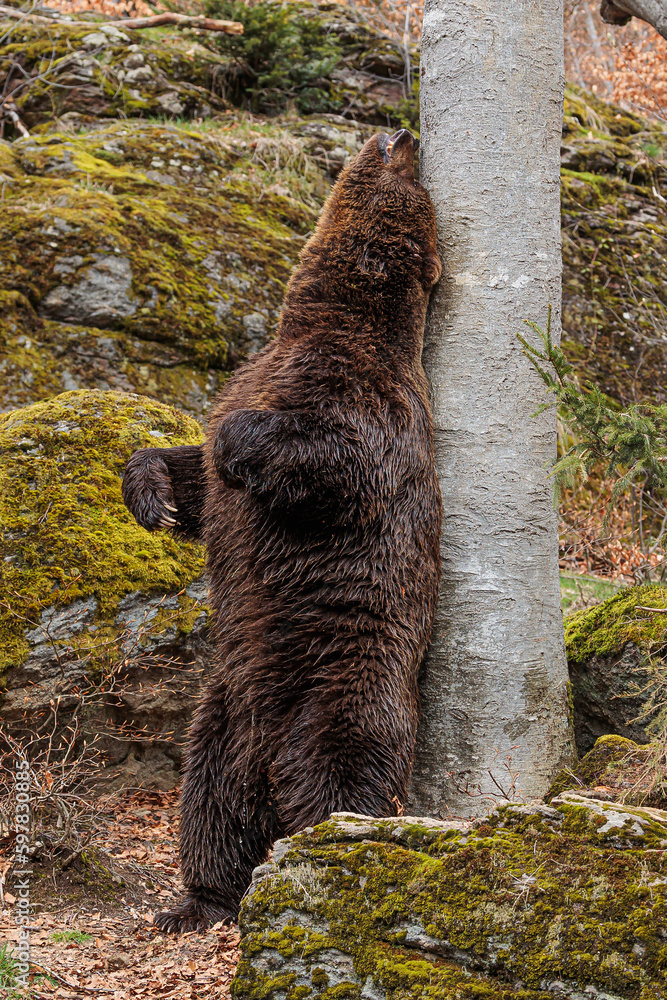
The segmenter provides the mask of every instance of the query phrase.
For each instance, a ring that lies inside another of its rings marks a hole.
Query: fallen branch
[[[220,31],[230,34],[243,34],[244,29],[242,23],[233,21],[212,19],[204,16],[192,16],[171,12],[165,12],[151,17],[123,19],[104,23],[111,23],[117,26],[138,29],[155,27],[165,24],[172,24],[180,28],[196,28],[213,31]]]
[[[72,984],[48,967],[32,959],[30,959],[30,966],[41,970],[49,977],[51,977],[72,991],[81,990],[85,991],[88,995],[93,995],[97,993],[111,993],[116,992],[112,989],[108,989],[103,987],[89,987],[79,984]]]
[[[69,21],[32,14],[27,14],[17,9],[0,4],[0,16],[23,20],[25,19],[49,25],[58,24],[77,28],[86,27],[92,31],[109,24],[119,28],[127,28],[138,30],[170,24],[182,29],[191,28],[213,31],[217,31],[238,35],[243,34],[244,28],[240,22],[214,19],[202,16],[192,16],[171,12],[164,12],[150,17],[134,18],[124,18],[107,21]]]
[[[31,134],[22,122],[17,112],[15,105],[10,95],[3,103],[0,99],[0,118],[3,116],[9,119],[14,125],[23,137],[27,137]]]

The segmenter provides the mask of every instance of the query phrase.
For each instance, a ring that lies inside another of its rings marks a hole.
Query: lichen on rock
[[[16,98],[17,109],[28,127],[32,129],[58,116],[70,114],[92,118],[142,117],[175,114],[191,118],[202,118],[225,109],[227,105],[215,88],[215,79],[224,61],[215,51],[196,43],[174,30],[164,29],[146,33],[111,24],[69,25],[63,20],[50,25],[26,21],[18,25],[6,22],[7,35],[0,49],[0,81],[6,80],[12,65],[18,61],[22,68],[21,80],[33,77],[32,85],[21,87]]]
[[[0,262],[0,381],[4,408],[19,406],[67,389],[96,388],[141,392],[196,414],[204,414],[230,371],[245,356],[265,344],[275,328],[285,286],[328,185],[324,171],[305,154],[311,145],[322,158],[344,136],[348,158],[365,136],[355,127],[313,122],[307,134],[298,137],[278,126],[248,126],[234,117],[219,134],[141,122],[116,123],[82,135],[51,134],[0,145],[0,167],[5,181],[0,235],[5,249]]]
[[[242,955],[231,991],[235,1000],[274,1000],[345,997],[357,1000],[435,1000],[521,997],[525,1000],[595,995],[627,1000],[662,1000],[667,964],[667,871],[663,847],[667,845],[667,812],[629,807],[566,793],[551,804],[506,805],[463,829],[451,823],[421,825],[421,819],[405,818],[381,820],[342,815],[284,842],[274,862],[259,869],[241,912]],[[363,828],[361,837],[350,833],[355,824]]]

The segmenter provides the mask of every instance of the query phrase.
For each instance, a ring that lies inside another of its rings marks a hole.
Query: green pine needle
[[[549,307],[546,331],[527,319],[524,323],[540,337],[543,350],[534,346],[521,334],[517,334],[525,355],[543,380],[556,405],[575,442],[553,465],[550,471],[554,481],[555,502],[564,487],[572,487],[578,476],[585,480],[595,467],[604,469],[604,478],[612,483],[611,495],[602,529],[606,534],[612,511],[624,495],[638,488],[651,493],[654,499],[664,503],[667,498],[667,406],[640,402],[622,410],[590,381],[582,387],[569,376],[572,369],[560,348],[553,344],[551,334],[551,307]],[[550,404],[542,404],[536,412],[541,412]]]

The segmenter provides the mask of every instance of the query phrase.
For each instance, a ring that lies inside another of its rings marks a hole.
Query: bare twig
[[[90,987],[80,984],[73,984],[68,981],[48,967],[40,963],[35,961],[31,958],[30,962],[31,966],[42,970],[47,976],[56,980],[68,988],[73,991],[81,990],[89,995],[94,995],[100,993],[109,994],[115,992],[113,989],[108,989],[101,987]]]

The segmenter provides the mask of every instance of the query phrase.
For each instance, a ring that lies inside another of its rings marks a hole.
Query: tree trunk
[[[667,39],[667,0],[601,0],[600,11],[602,19],[608,23],[619,25],[624,25],[634,16],[652,25],[663,37]]]
[[[553,305],[555,340],[559,332],[561,291],[560,158],[563,88],[562,2],[554,0],[509,3],[505,0],[426,0],[422,44],[421,176],[436,206],[444,272],[431,304],[424,358],[433,391],[437,458],[443,496],[443,582],[440,607],[422,688],[422,717],[409,805],[410,811],[438,816],[480,814],[496,797],[542,797],[552,776],[573,754],[557,558],[557,525],[546,467],[556,454],[555,410],[532,416],[546,396],[516,337],[526,318],[545,325],[549,302]]]

